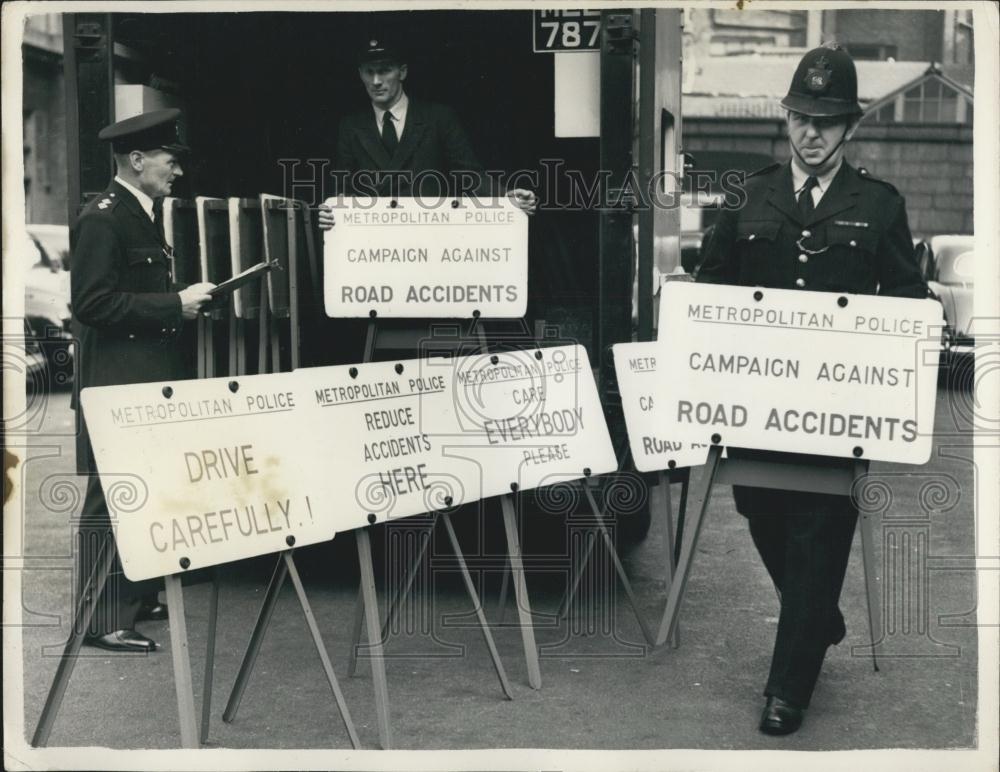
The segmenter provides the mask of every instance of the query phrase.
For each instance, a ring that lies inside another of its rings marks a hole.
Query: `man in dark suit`
[[[112,142],[117,173],[109,188],[86,206],[73,228],[71,285],[74,334],[79,342],[79,366],[75,381],[74,407],[79,388],[176,379],[187,375],[179,337],[183,321],[195,319],[201,306],[212,299],[206,292],[215,285],[203,282],[183,289],[171,281],[170,250],[163,236],[162,198],[171,193],[173,181],[183,174],[178,156],[187,149],[180,142],[177,128],[180,110],[170,109],[146,113],[103,128],[98,138]],[[132,583],[123,576],[118,555],[85,635],[85,643],[112,651],[148,652],[156,649],[156,643],[133,629],[137,620],[166,619],[166,608],[155,600],[158,583]],[[78,590],[87,581],[106,542],[111,550],[111,520],[82,413],[78,407],[77,473],[89,476],[80,523],[78,559]]]
[[[489,182],[454,111],[448,106],[409,98],[403,88],[409,70],[401,48],[374,38],[369,40],[359,56],[358,74],[371,102],[370,109],[346,116],[339,126],[335,164],[339,193],[367,196],[419,196],[430,204],[444,196],[492,194]],[[507,194],[524,211],[532,215],[537,205],[536,196],[528,190],[514,189]],[[323,230],[334,226],[334,217],[327,207],[321,205],[318,221]]]
[[[929,293],[915,261],[904,199],[893,186],[843,161],[844,149],[863,115],[858,103],[856,70],[849,53],[834,45],[810,50],[799,63],[784,101],[792,158],[788,162],[767,167],[747,178],[745,206],[722,211],[706,247],[697,278],[700,282],[923,298]],[[734,486],[737,510],[748,518],[751,536],[781,597],[781,609],[760,729],[767,734],[786,734],[798,730],[808,705],[828,646],[839,643],[847,631],[838,605],[858,512],[849,497]],[[731,450],[730,456],[749,455],[781,461],[790,455]],[[852,464],[848,459],[827,459],[826,464]]]

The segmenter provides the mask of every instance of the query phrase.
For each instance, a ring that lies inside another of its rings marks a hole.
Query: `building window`
[[[971,125],[972,119],[971,100],[937,77],[929,77],[881,107],[871,115],[871,120],[876,123],[904,122],[911,123],[938,123]]]

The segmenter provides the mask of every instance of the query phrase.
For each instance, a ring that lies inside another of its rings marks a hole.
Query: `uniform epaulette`
[[[90,203],[87,208],[91,211],[105,212],[109,212],[115,208],[119,203],[121,199],[117,197],[114,192],[106,192],[101,194]]]
[[[747,175],[747,179],[761,175],[769,173],[779,168],[782,164],[776,162],[749,173]]]
[[[890,183],[884,180],[874,177],[865,167],[858,167],[857,170],[858,175],[864,179],[873,182],[878,183],[886,187],[894,193],[898,195],[899,193],[898,189]]]

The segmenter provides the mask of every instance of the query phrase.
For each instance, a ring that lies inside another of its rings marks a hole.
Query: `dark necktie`
[[[809,175],[798,197],[798,208],[801,220],[803,224],[807,223],[811,218],[815,209],[811,192],[813,188],[819,184],[816,176]]]
[[[398,145],[398,137],[394,123],[393,117],[390,111],[386,111],[383,115],[381,136],[383,144],[391,157]]]
[[[153,206],[153,221],[157,231],[161,240],[165,240],[164,222],[163,213],[163,198],[155,198]]]

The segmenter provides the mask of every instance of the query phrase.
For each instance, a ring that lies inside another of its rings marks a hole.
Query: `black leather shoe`
[[[800,726],[803,720],[805,711],[777,697],[769,696],[762,714],[759,728],[763,733],[771,735],[785,735],[795,732]]]
[[[163,621],[168,619],[168,606],[164,603],[154,602],[156,603],[143,604],[139,609],[135,617],[136,621]]]
[[[98,636],[87,635],[84,639],[84,644],[114,652],[149,653],[157,649],[157,644],[151,639],[131,629],[124,629]]]

